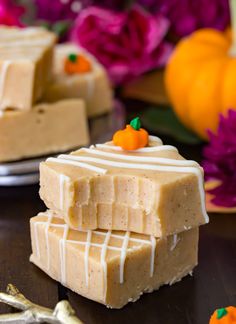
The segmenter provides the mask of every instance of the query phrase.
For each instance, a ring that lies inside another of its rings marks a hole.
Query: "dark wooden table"
[[[236,215],[216,214],[210,215],[210,223],[200,228],[200,239],[199,264],[195,271],[193,277],[188,276],[178,283],[170,287],[165,285],[158,291],[150,294],[146,294],[138,301],[125,307],[121,310],[110,310],[102,305],[88,300],[70,291],[51,279],[34,265],[29,262],[29,258],[31,251],[29,229],[29,218],[46,209],[38,197],[38,185],[25,187],[11,188],[0,188],[0,290],[4,291],[8,283],[13,283],[31,300],[44,306],[53,307],[60,299],[68,299],[76,310],[77,314],[85,323],[95,324],[124,324],[129,323],[186,324],[207,324],[213,309],[229,305],[236,305]],[[185,146],[173,142],[187,158],[194,158],[199,160],[201,147]],[[14,311],[6,306],[0,305],[0,313]]]

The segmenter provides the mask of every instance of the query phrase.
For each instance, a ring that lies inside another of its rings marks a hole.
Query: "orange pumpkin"
[[[89,60],[84,56],[80,54],[76,54],[72,53],[66,57],[64,64],[64,69],[67,74],[74,74],[85,73],[91,71],[91,64]]]
[[[236,307],[230,306],[229,307],[218,309],[214,312],[210,319],[210,320],[209,324],[236,324]]]
[[[147,146],[148,142],[148,132],[145,130],[141,128],[141,124],[139,118],[139,116],[131,121],[129,125],[126,125],[126,127],[124,130],[120,130],[115,133],[113,137],[113,143],[116,145],[121,147],[126,150],[134,150]]]
[[[173,106],[174,110],[184,125],[191,129],[201,137],[207,139],[207,129],[211,129],[212,131],[216,131],[219,123],[219,113],[224,113],[230,108],[236,109],[236,92],[235,88],[236,82],[236,56],[231,47],[231,37],[229,32],[224,33],[211,29],[203,29],[195,32],[178,43],[167,65],[165,73],[165,83],[168,95]]]

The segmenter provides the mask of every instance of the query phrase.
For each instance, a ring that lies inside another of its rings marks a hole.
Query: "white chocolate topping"
[[[55,158],[50,158],[46,160],[48,161],[64,164],[68,164],[88,169],[105,175],[112,168],[122,169],[141,170],[151,171],[155,173],[163,172],[174,173],[185,173],[194,174],[198,180],[198,186],[201,202],[202,213],[207,223],[209,220],[205,207],[205,197],[202,168],[197,162],[189,160],[184,160],[177,152],[176,148],[171,146],[161,145],[159,138],[149,136],[150,146],[145,148],[133,151],[126,151],[121,148],[111,144],[99,144],[95,146],[91,146],[90,148],[83,148],[71,154],[62,154]],[[165,149],[170,152],[167,157],[158,156],[159,152],[165,151]],[[143,151],[149,149],[153,151]],[[153,156],[148,155],[152,152]]]
[[[85,247],[84,254],[85,281],[87,286],[89,286],[89,254],[91,246],[101,250],[100,259],[101,267],[103,272],[104,284],[104,288],[106,291],[107,283],[107,264],[106,260],[107,250],[112,250],[120,253],[120,284],[123,284],[125,275],[125,264],[127,253],[133,251],[134,247],[129,247],[129,242],[134,242],[139,243],[142,245],[147,245],[151,247],[150,260],[150,278],[154,272],[154,264],[156,244],[156,240],[152,235],[148,241],[148,236],[145,235],[143,239],[141,238],[132,237],[131,232],[124,232],[124,235],[117,234],[110,231],[98,231],[100,230],[92,231],[91,230],[85,231],[79,231],[86,233],[86,240],[72,240],[68,239],[69,233],[71,231],[76,231],[71,229],[65,224],[52,223],[58,218],[50,211],[46,213],[40,213],[39,216],[47,217],[47,221],[35,221],[34,225],[36,253],[37,258],[41,259],[40,253],[39,242],[37,230],[38,225],[45,225],[45,238],[47,243],[48,265],[50,268],[50,263],[49,242],[48,237],[50,228],[59,228],[63,229],[63,237],[59,241],[61,279],[62,283],[66,284],[66,245],[67,243],[80,245]],[[104,237],[103,243],[95,243],[91,240],[93,235],[98,235]],[[114,246],[109,244],[111,238],[115,238],[122,241],[121,247]]]

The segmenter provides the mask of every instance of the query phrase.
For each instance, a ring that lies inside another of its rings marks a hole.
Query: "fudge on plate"
[[[56,35],[43,28],[37,27],[21,28],[0,26],[0,106],[0,110],[11,108],[23,110],[30,110],[35,102],[42,97],[42,95],[52,75],[52,68],[53,50],[56,39]]]
[[[0,116],[0,162],[7,162],[20,159],[25,158],[43,155],[55,152],[60,152],[70,150],[85,145],[89,144],[89,138],[86,113],[83,100],[78,99],[62,100],[52,104],[39,104],[34,106],[32,110],[27,111],[11,110],[4,111]]]
[[[114,308],[120,308],[129,302],[135,301],[145,292],[150,292],[165,284],[173,284],[191,272],[197,263],[198,241],[198,228],[193,229],[161,239],[145,235],[126,232],[97,230],[93,231],[87,231],[71,230],[64,221],[50,210],[31,219],[32,254],[30,260],[54,279],[81,295]]]
[[[47,207],[60,213],[68,225],[75,229],[99,229],[131,231],[161,237],[184,231],[208,222],[208,218],[205,208],[205,199],[203,183],[203,171],[197,162],[186,160],[180,155],[175,147],[168,145],[163,145],[160,139],[149,135],[147,147],[131,151],[125,150],[111,142],[80,149],[69,154],[63,154],[55,158],[50,158],[40,164],[40,195]]]
[[[98,63],[94,57],[84,50],[72,44],[68,43],[66,44],[60,44],[55,47],[54,58],[54,62],[53,79],[45,91],[43,100],[46,101],[51,102],[65,98],[81,98],[85,100],[88,117],[93,117],[108,112],[112,109],[113,103],[112,101],[113,95],[112,89],[105,70],[102,65]]]

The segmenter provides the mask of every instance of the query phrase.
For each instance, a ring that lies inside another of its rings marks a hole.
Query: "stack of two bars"
[[[113,308],[120,308],[129,302],[137,300],[142,293],[154,291],[164,284],[172,284],[191,272],[197,263],[198,243],[198,226],[209,221],[205,209],[202,168],[195,162],[185,160],[173,146],[163,145],[159,138],[149,135],[147,146],[133,151],[127,151],[111,142],[81,149],[68,155],[61,155],[56,158],[50,158],[41,164],[41,185],[40,194],[49,210],[31,219],[32,254],[31,261],[55,279],[79,294]]]

